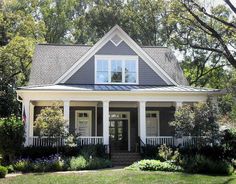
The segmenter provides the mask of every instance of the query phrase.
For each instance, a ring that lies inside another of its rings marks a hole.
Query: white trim
[[[89,120],[88,118],[89,122],[89,135],[85,135],[88,136],[92,136],[92,110],[76,110],[75,113],[75,130],[76,128],[78,129],[74,131],[77,131],[79,134],[79,130],[78,119],[79,121],[78,113],[82,113],[80,112],[84,113],[88,113],[89,115]]]
[[[207,93],[185,93],[181,92],[177,93],[170,93],[166,92],[160,93],[155,92],[149,93],[138,93],[127,91],[95,91],[97,92],[91,91],[85,91],[87,92],[82,91],[78,92],[78,91],[69,92],[69,91],[64,92],[60,91],[43,91],[40,93],[37,91],[25,91],[18,94],[24,99],[25,98],[31,99],[29,100],[33,101],[58,101],[63,100],[78,101],[87,102],[110,101],[123,102],[121,101],[135,102],[139,101],[158,102],[174,102],[178,100],[180,101],[189,102],[197,102],[201,101],[202,102],[206,101],[208,96]]]
[[[147,116],[147,113],[154,113],[158,116],[156,116],[157,122],[157,132],[158,130],[157,134],[159,134],[156,136],[160,136],[160,115],[159,111],[153,110],[150,110],[146,111],[146,114]],[[148,136],[147,134],[147,137],[151,137],[153,136]],[[146,120],[148,117],[146,116]],[[146,121],[147,123],[147,120]]]
[[[110,122],[110,120],[127,120],[128,122],[128,151],[132,150],[131,149],[130,144],[130,112],[128,111],[111,111],[109,112],[109,116],[112,114],[126,114],[127,116],[127,118],[109,118],[109,124]],[[110,132],[109,130],[109,134],[110,136]],[[109,126],[110,129],[110,124]]]
[[[139,65],[139,61],[138,56],[128,55],[95,55],[94,57],[95,61],[94,74],[94,78],[95,84],[139,84],[139,69],[138,71]],[[121,60],[122,64],[122,82],[111,82],[111,64],[112,60]],[[97,82],[97,72],[98,60],[107,60],[108,64],[108,82]],[[136,82],[132,83],[133,82],[125,82],[125,62],[131,60],[136,62]]]
[[[168,84],[178,85],[153,59],[132,39],[130,38],[128,34],[123,31],[118,25],[116,25],[101,39],[86,53],[69,69],[57,80],[56,80],[54,84],[62,83],[65,82],[81,67],[94,55],[95,55],[97,51],[101,49],[112,37],[116,34],[126,43],[130,46],[130,48],[134,50],[153,70]]]
[[[120,40],[118,43],[115,43],[112,39],[112,37],[110,40],[116,47],[122,42],[124,41],[121,39]]]

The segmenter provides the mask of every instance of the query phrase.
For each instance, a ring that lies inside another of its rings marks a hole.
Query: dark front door
[[[110,120],[110,126],[109,128],[111,148],[112,151],[121,150],[128,150],[128,120]]]

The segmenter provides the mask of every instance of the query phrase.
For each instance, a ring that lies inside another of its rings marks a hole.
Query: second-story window
[[[138,82],[138,57],[136,56],[106,56],[96,55],[95,58],[95,82],[98,84],[137,84]]]

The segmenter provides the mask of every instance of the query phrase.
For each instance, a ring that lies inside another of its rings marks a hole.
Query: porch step
[[[113,165],[116,166],[127,166],[132,164],[137,161],[141,160],[141,157],[139,153],[129,152],[112,152],[111,155],[111,160]]]

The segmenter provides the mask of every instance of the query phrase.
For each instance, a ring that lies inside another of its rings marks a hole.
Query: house
[[[213,97],[217,94],[217,90],[213,90],[193,87],[189,86],[184,74],[171,50],[165,47],[140,46],[133,40],[117,25],[116,25],[102,38],[94,46],[80,45],[70,45],[38,44],[34,54],[30,78],[28,86],[21,87],[17,91],[18,100],[22,101],[22,105],[26,116],[26,140],[25,145],[47,145],[47,137],[37,137],[34,133],[33,122],[43,107],[52,105],[55,101],[60,102],[70,132],[76,132],[80,134],[78,138],[80,144],[96,144],[101,143],[105,145],[109,145],[112,150],[128,151],[133,152],[137,150],[137,144],[141,139],[142,144],[164,144],[173,145],[177,143],[174,137],[174,129],[167,123],[174,118],[175,109],[184,103],[191,104],[197,102],[205,102],[209,96]],[[64,144],[62,140],[59,144]]]

